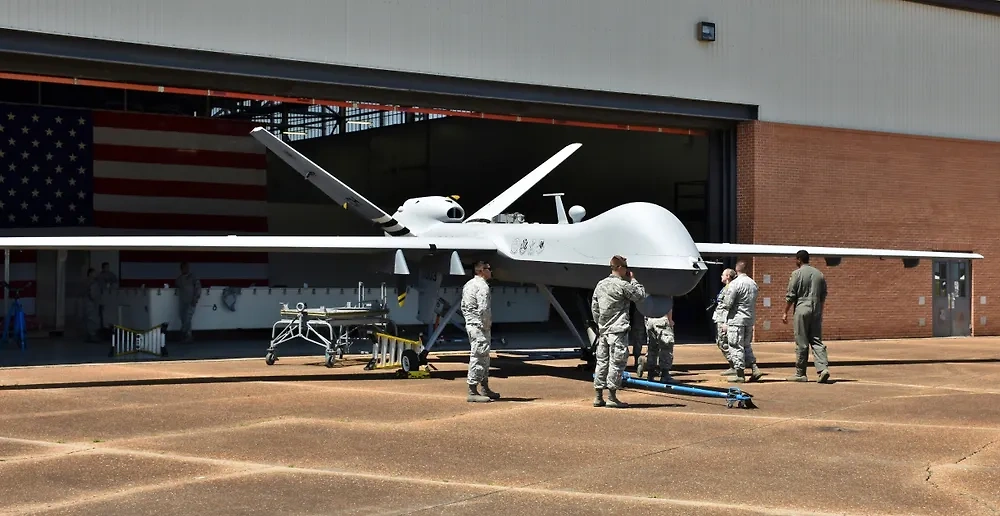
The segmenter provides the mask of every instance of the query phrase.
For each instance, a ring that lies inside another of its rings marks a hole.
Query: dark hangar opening
[[[647,201],[667,207],[680,218],[697,242],[735,242],[735,122],[756,118],[756,107],[444,78],[288,62],[244,56],[231,56],[0,30],[0,69],[6,73],[35,74],[261,94],[254,100],[56,84],[40,81],[0,79],[0,102],[6,102],[251,120],[273,131],[390,213],[409,196],[458,194],[467,214],[481,206],[568,143],[579,141],[584,147],[505,211],[522,213],[528,222],[555,222],[554,201],[541,195],[552,192],[564,193],[564,206],[583,205],[589,218],[627,201]],[[705,310],[718,288],[718,267],[714,266],[695,290],[675,302],[678,342],[712,340],[714,329]],[[269,95],[427,107],[578,121],[579,125],[524,123],[433,114],[284,102],[262,99]],[[274,157],[269,155],[268,202],[309,205],[333,203]],[[302,224],[300,234],[372,234],[372,226],[350,215],[324,224]],[[578,319],[589,293],[553,289],[573,319]],[[349,285],[359,280],[345,259],[327,279]],[[690,129],[696,135],[623,130],[630,125]],[[565,332],[561,318],[551,309],[548,324],[553,332]],[[584,127],[587,123],[618,124],[620,129]]]

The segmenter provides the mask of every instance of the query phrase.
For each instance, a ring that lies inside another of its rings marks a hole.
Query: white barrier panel
[[[139,353],[146,353],[160,356],[166,348],[165,334],[161,325],[145,330],[136,330],[117,325],[113,326],[111,356],[118,356]]]
[[[300,302],[314,308],[356,305],[358,301],[358,287],[289,288],[253,287],[238,289],[239,293],[226,302],[235,301],[235,311],[229,311],[223,299],[224,287],[204,288],[192,319],[192,330],[269,329],[278,318],[281,302],[294,306]],[[150,328],[167,322],[169,331],[179,330],[180,324],[176,288],[148,288],[144,289],[120,289],[110,295],[108,302],[112,313],[118,313],[117,325],[134,328]],[[546,296],[535,287],[501,287],[492,288],[492,311],[494,323],[513,323],[546,322],[549,318],[549,304]],[[403,307],[399,307],[395,300],[397,296],[396,288],[386,287],[390,312],[389,317],[396,325],[420,325],[417,315],[419,291],[411,291]],[[460,303],[461,286],[439,289],[439,296],[451,303]],[[365,287],[364,299],[369,300],[379,299],[382,285],[373,287]],[[454,320],[461,322],[460,311]]]
[[[403,352],[407,350],[411,350],[418,353],[422,346],[421,342],[402,338],[382,333],[376,333],[376,342],[373,346],[371,369],[400,367],[402,362]]]

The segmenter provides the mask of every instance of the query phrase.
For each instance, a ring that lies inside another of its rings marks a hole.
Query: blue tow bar
[[[623,371],[623,385],[635,387],[644,387],[659,390],[668,390],[683,393],[710,397],[723,398],[727,399],[727,407],[731,409],[734,405],[740,408],[757,408],[752,401],[752,396],[735,387],[731,387],[725,392],[714,390],[673,384],[669,384],[645,380],[631,377],[629,373]]]

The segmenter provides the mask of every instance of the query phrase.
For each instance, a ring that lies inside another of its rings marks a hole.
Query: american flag
[[[248,135],[253,125],[241,122],[201,118],[59,108],[41,106],[0,104],[0,230],[9,235],[46,229],[46,234],[78,235],[76,228],[105,228],[108,234],[138,233],[147,234],[267,234],[266,150]],[[118,254],[120,286],[173,284],[181,261],[188,261],[203,285],[243,286],[268,284],[268,253],[212,253],[123,251]],[[35,280],[35,254],[30,252],[12,253],[11,280],[15,286]],[[34,290],[31,286],[21,294],[26,314],[34,313]],[[101,259],[91,265],[99,270]]]

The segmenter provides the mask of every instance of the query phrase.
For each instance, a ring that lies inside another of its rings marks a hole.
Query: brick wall
[[[973,335],[1000,335],[1000,297],[993,296],[988,271],[1000,267],[1000,148],[1000,143],[980,142],[755,122],[742,125],[738,133],[738,242],[745,243],[974,251],[987,257],[973,262],[972,287]],[[846,259],[837,267],[829,268],[820,257],[811,263],[825,273],[830,293],[824,319],[825,339],[932,337],[932,262],[922,260],[917,268],[904,269],[901,260]],[[792,340],[791,323],[782,326],[781,317],[788,278],[795,266],[793,257],[748,259],[761,292],[755,341]],[[987,297],[987,305],[980,304],[980,296]]]

